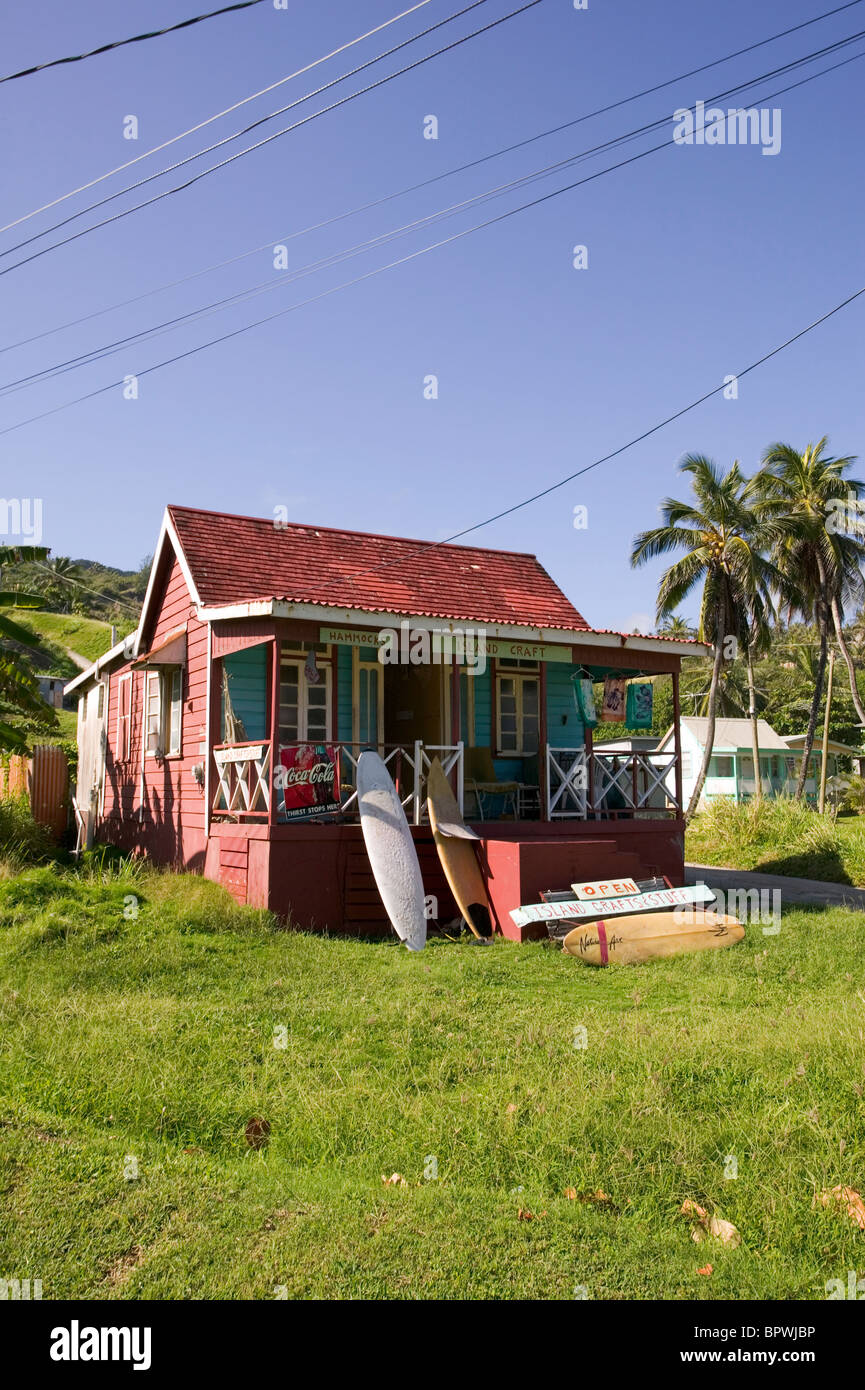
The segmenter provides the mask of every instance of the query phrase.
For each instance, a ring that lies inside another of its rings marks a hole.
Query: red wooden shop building
[[[681,658],[704,649],[694,643],[593,630],[532,555],[387,537],[170,506],[165,513],[138,628],[66,687],[79,701],[79,775],[75,803],[81,846],[101,841],[222,882],[238,900],[273,910],[301,927],[365,933],[387,930],[357,819],[355,768],[361,750],[375,747],[391,769],[416,840],[427,893],[436,895],[441,922],[457,913],[440,869],[425,812],[425,776],[433,756],[441,758],[469,822],[481,837],[479,849],[499,927],[517,937],[507,910],[577,880],[661,875],[683,882],[683,836],[677,680]],[[676,742],[661,754],[643,749],[605,754],[579,716],[573,678],[650,678],[665,673],[673,678]]]

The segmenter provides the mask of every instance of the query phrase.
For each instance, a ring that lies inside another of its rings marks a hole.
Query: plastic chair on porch
[[[490,746],[483,747],[469,747],[465,749],[465,790],[473,794],[476,801],[479,819],[483,821],[488,818],[484,813],[484,796],[503,797],[505,806],[510,805],[514,819],[518,819],[518,800],[520,784],[514,781],[502,781],[497,778]]]

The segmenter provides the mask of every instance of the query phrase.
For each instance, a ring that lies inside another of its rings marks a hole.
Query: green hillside
[[[80,667],[67,655],[71,651],[92,662],[111,647],[111,625],[105,622],[75,614],[64,614],[13,607],[8,614],[22,627],[33,633],[39,641],[40,649],[53,656],[57,662],[51,666],[52,673],[74,675]]]

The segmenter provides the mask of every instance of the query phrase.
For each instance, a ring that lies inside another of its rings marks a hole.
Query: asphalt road
[[[797,903],[855,907],[865,912],[865,890],[847,885],[774,874],[715,867],[690,863],[685,865],[685,884],[705,883],[710,888],[726,892],[732,889],[780,890],[782,896],[781,901],[784,906]]]

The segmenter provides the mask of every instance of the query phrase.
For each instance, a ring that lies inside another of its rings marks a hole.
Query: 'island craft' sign
[[[660,909],[714,902],[715,896],[710,888],[700,885],[659,890],[628,896],[588,900],[578,900],[524,905],[510,910],[510,915],[516,926],[523,927],[532,923],[585,918],[590,919],[655,911]]]
[[[488,637],[486,643],[487,658],[514,660],[572,663],[572,651],[570,647],[524,641],[502,640]]]

